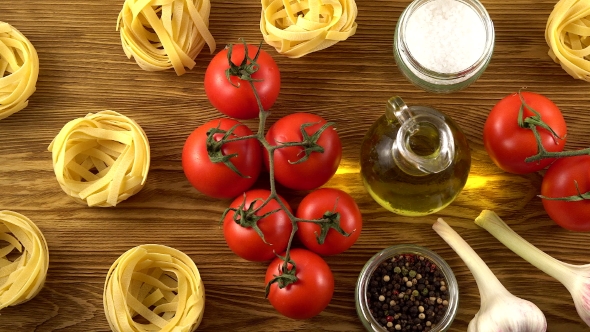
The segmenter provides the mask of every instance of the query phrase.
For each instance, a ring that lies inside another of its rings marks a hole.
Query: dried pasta
[[[5,210],[0,212],[0,239],[8,244],[0,249],[0,309],[26,302],[38,294],[44,285],[48,268],[49,255],[46,240],[37,226],[25,216],[15,212]],[[22,254],[14,260],[9,256],[15,249]]]
[[[199,325],[203,316],[205,300],[204,286],[198,270],[194,262],[185,254],[173,248],[160,245],[149,244],[132,248],[117,259],[108,272],[104,289],[103,302],[105,313],[111,329],[116,332],[173,332],[187,332],[194,331]]]
[[[113,206],[135,194],[141,190],[145,183],[150,165],[150,149],[148,140],[142,128],[132,119],[113,111],[102,111],[95,114],[90,113],[83,118],[79,118],[71,121],[65,125],[47,148],[52,154],[54,171],[61,188],[69,195],[79,202],[94,206],[106,207]]]
[[[192,69],[195,64],[194,60],[206,42],[212,54],[216,47],[215,41],[208,29],[211,6],[209,0],[125,0],[124,4],[117,21],[117,29],[120,33],[123,49],[128,58],[133,57],[141,68],[148,71],[159,71],[174,68],[178,76],[184,74],[186,68]]]
[[[549,17],[546,27],[545,36],[546,41],[550,48],[548,53],[555,62],[560,64],[565,71],[574,78],[583,80],[590,81],[590,2],[583,0],[561,0],[555,6]]]
[[[260,28],[265,41],[280,53],[290,57],[297,58],[316,51],[324,49],[355,34],[357,27],[356,19],[357,13],[357,7],[354,0],[262,0],[262,10]]]
[[[35,92],[39,69],[39,61],[37,53],[30,41],[21,33],[15,28],[4,22],[0,22],[0,119],[5,118],[19,111],[28,106],[28,98]]]

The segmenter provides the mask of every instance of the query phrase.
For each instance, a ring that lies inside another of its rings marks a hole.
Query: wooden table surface
[[[538,197],[542,174],[516,176],[503,172],[492,163],[482,145],[482,128],[489,110],[503,97],[523,87],[547,95],[561,108],[569,128],[567,150],[590,146],[587,129],[590,125],[590,84],[570,77],[548,57],[544,34],[545,24],[556,0],[483,0],[496,28],[495,54],[486,72],[475,84],[461,92],[445,95],[424,92],[408,83],[397,70],[392,53],[392,39],[397,19],[410,0],[358,0],[357,35],[328,49],[295,60],[284,57],[265,45],[280,67],[283,83],[269,123],[295,111],[312,112],[336,123],[343,145],[343,159],[339,171],[326,186],[343,189],[357,199],[365,224],[358,242],[347,252],[326,259],[335,276],[335,294],[328,308],[316,317],[301,321],[286,319],[276,312],[264,297],[264,273],[268,263],[254,263],[240,259],[227,248],[217,221],[230,201],[208,198],[194,190],[183,175],[180,159],[184,141],[194,128],[221,115],[209,104],[203,89],[204,71],[212,57],[207,51],[198,56],[195,68],[179,78],[174,72],[146,72],[125,57],[115,25],[123,0],[90,1],[86,0],[1,0],[0,19],[13,25],[29,38],[39,53],[40,71],[37,89],[26,109],[0,121],[0,209],[13,210],[28,216],[41,228],[49,244],[50,262],[45,287],[31,302],[1,310],[0,331],[109,331],[101,300],[105,277],[110,265],[129,248],[148,243],[165,244],[185,252],[196,262],[206,286],[206,307],[200,331],[317,331],[321,330],[362,331],[354,306],[354,290],[359,272],[371,255],[393,244],[411,243],[429,247],[442,256],[453,268],[460,286],[459,310],[451,331],[464,331],[479,308],[479,294],[472,275],[451,248],[430,227],[437,217],[443,217],[468,241],[511,293],[536,303],[546,315],[550,331],[588,331],[587,327],[578,316],[569,293],[561,284],[518,257],[473,222],[482,209],[495,210],[516,232],[554,257],[575,264],[590,263],[590,234],[569,232],[551,222]],[[371,124],[384,112],[384,102],[394,94],[402,96],[408,104],[430,105],[454,117],[468,137],[473,159],[469,182],[453,204],[435,215],[417,218],[394,215],[377,205],[364,190],[359,175],[359,151],[361,139]],[[143,127],[151,143],[151,166],[145,189],[115,208],[92,208],[76,203],[61,190],[55,178],[47,146],[67,121],[105,109],[116,110],[134,119]],[[259,30],[260,2],[255,0],[213,0],[209,26],[219,49],[241,37],[254,44],[263,39]],[[296,207],[306,192],[280,192]],[[256,185],[264,188],[268,182],[263,175]],[[255,129],[256,121],[245,121]]]

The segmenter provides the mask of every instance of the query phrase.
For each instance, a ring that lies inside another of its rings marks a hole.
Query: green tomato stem
[[[543,159],[550,158],[559,158],[575,156],[586,155],[590,155],[590,148],[583,149],[570,151],[552,152],[547,151],[543,145],[541,139],[539,132],[535,125],[531,125],[528,129],[532,130],[537,142],[538,150],[537,154],[526,158],[524,162],[534,162],[539,161]]]
[[[262,208],[272,200],[275,199],[278,203],[282,210],[286,213],[292,224],[292,229],[283,259],[283,271],[287,271],[290,259],[290,252],[293,240],[298,229],[297,222],[312,222],[320,224],[330,222],[330,218],[323,218],[315,220],[309,220],[296,217],[287,207],[279,197],[276,190],[276,183],[274,174],[275,170],[274,163],[274,153],[276,149],[288,146],[303,146],[304,142],[289,142],[274,146],[269,143],[266,139],[264,132],[266,121],[270,113],[263,108],[258,94],[253,81],[248,81],[256,99],[259,109],[259,125],[256,137],[263,146],[268,154],[269,160],[269,175],[270,189],[271,193],[258,209]],[[296,277],[292,277],[278,285],[285,287],[289,284],[297,281]],[[293,265],[293,276],[296,276],[296,267]],[[276,278],[274,279],[276,283]]]
[[[583,155],[590,155],[590,148],[583,149],[579,150],[569,151],[551,152],[547,151],[542,142],[542,139],[538,130],[537,127],[541,127],[549,132],[557,144],[558,140],[562,140],[566,137],[560,137],[548,124],[543,121],[540,113],[526,103],[526,102],[519,90],[518,95],[521,102],[517,119],[519,127],[526,129],[532,130],[536,141],[538,150],[537,154],[526,158],[524,162],[535,162],[549,158],[559,158]],[[533,113],[534,115],[524,118],[524,109],[525,107]]]

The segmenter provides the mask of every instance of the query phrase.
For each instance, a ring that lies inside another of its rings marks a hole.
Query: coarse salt
[[[407,48],[414,59],[423,67],[438,73],[455,73],[460,72],[475,64],[484,52],[486,41],[486,31],[482,21],[474,9],[461,1],[453,0],[432,0],[417,8],[408,19],[405,32]]]

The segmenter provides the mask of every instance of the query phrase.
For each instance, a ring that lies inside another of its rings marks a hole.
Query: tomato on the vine
[[[279,210],[265,217],[256,220],[252,220],[246,217],[245,223],[255,223],[264,236],[264,241],[260,236],[255,229],[250,226],[244,227],[233,219],[241,220],[242,215],[235,209],[241,209],[244,211],[253,210],[259,207],[271,194],[270,190],[260,189],[254,189],[248,191],[242,196],[237,197],[230,205],[230,210],[225,216],[223,220],[223,229],[224,237],[230,249],[239,256],[247,260],[254,261],[266,261],[276,257],[276,254],[281,253],[285,250],[289,241],[292,230],[292,223],[288,216],[275,199],[272,200],[254,214],[255,216],[260,217],[272,211]],[[283,198],[279,196],[283,204],[291,211],[291,208]]]
[[[287,317],[294,319],[307,319],[315,316],[324,310],[332,299],[334,288],[334,280],[333,275],[327,263],[318,255],[310,251],[298,248],[295,248],[290,251],[290,258],[296,265],[295,271],[296,281],[281,289],[276,281],[271,284],[268,294],[268,298],[273,307],[282,314]],[[267,284],[277,276],[282,275],[282,268],[284,261],[280,258],[275,258],[267,268],[265,280]]]
[[[557,159],[548,169],[542,181],[541,192],[542,196],[550,198],[554,198],[576,196],[590,191],[590,156],[586,155]],[[548,214],[556,223],[564,228],[574,231],[590,231],[590,200],[586,199],[575,201],[570,201],[543,199],[543,206]]]
[[[519,126],[518,121],[519,110],[522,104],[519,94],[515,93],[504,98],[495,105],[489,114],[484,126],[483,139],[486,150],[496,165],[509,173],[522,174],[538,171],[548,166],[554,159],[548,158],[535,162],[525,162],[526,158],[537,154],[538,146],[533,131]],[[558,107],[550,100],[542,95],[529,92],[520,92],[527,105],[539,113],[542,121],[552,128],[557,137],[554,137],[550,131],[540,126],[536,126],[543,146],[548,152],[558,152],[563,151],[566,142],[565,138],[567,133],[565,121]],[[535,115],[529,108],[524,106],[523,119]]]
[[[222,113],[237,119],[253,119],[259,115],[259,107],[250,83],[236,76],[227,77],[226,72],[230,67],[228,57],[228,47],[218,53],[211,61],[205,73],[204,86],[207,96],[213,106]],[[280,89],[280,74],[279,69],[272,57],[266,52],[261,49],[253,69],[258,69],[251,76],[264,110],[269,110],[277,99]],[[234,44],[232,46],[231,60],[234,65],[240,66],[245,56],[245,44]],[[259,46],[247,45],[248,58],[253,59],[259,50]]]
[[[298,222],[298,229],[297,234],[302,243],[309,249],[321,255],[333,255],[341,253],[351,247],[356,241],[360,235],[362,228],[362,216],[357,204],[350,195],[338,189],[328,188],[320,188],[307,195],[301,202],[297,210],[296,217],[304,219],[319,219],[329,215],[333,216],[335,212],[339,214],[339,227],[350,236],[345,236],[333,228],[329,228],[323,244],[319,244],[317,236],[321,234],[321,228],[317,223],[309,222]]]
[[[275,180],[286,187],[297,190],[309,190],[317,188],[326,183],[335,173],[339,165],[342,154],[341,140],[333,126],[328,126],[319,136],[314,147],[321,147],[322,151],[312,151],[307,158],[304,152],[304,148],[300,146],[293,146],[277,148],[274,152],[274,172]],[[270,127],[266,135],[266,139],[272,146],[290,142],[302,142],[304,138],[301,125],[310,124],[304,129],[308,136],[312,137],[328,122],[318,115],[307,113],[293,113],[280,119]],[[266,152],[263,157],[267,170],[269,169],[269,157]]]
[[[262,166],[261,159],[262,149],[258,140],[254,138],[230,142],[220,145],[218,153],[222,156],[229,156],[237,154],[227,160],[242,174],[237,173],[224,163],[211,161],[207,145],[208,135],[209,130],[217,128],[226,132],[233,128],[233,133],[226,138],[231,139],[252,135],[252,131],[246,126],[235,120],[223,118],[212,120],[195,129],[186,140],[182,153],[182,166],[187,179],[197,190],[206,195],[217,198],[233,198],[241,194],[252,186],[258,178]],[[213,137],[217,143],[223,138],[224,134],[216,133]]]

